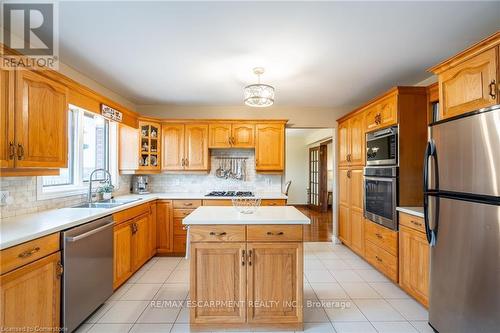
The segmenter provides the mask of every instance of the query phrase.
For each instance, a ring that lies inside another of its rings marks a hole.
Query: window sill
[[[88,193],[88,186],[78,186],[72,185],[56,186],[52,188],[50,187],[43,187],[41,179],[37,183],[37,201],[67,197],[81,195]]]

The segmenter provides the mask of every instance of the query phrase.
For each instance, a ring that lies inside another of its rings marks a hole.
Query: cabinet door
[[[0,276],[1,294],[1,308],[0,326],[2,329],[27,327],[34,328],[46,328],[50,327],[55,328],[60,328],[60,252],[57,252],[6,274]]]
[[[139,128],[140,140],[138,150],[139,148],[140,153],[137,157],[139,158],[139,170],[155,171],[159,171],[160,169],[161,136],[160,132],[161,124],[152,122],[139,121]]]
[[[378,128],[379,126],[379,114],[377,105],[376,105],[369,107],[365,112],[365,129],[367,132],[372,131]]]
[[[208,136],[208,125],[200,124],[189,124],[185,126],[185,170],[208,170],[209,166]]]
[[[378,105],[378,111],[380,115],[380,122],[379,127],[382,128],[397,124],[397,96],[395,95],[382,100]]]
[[[350,165],[364,165],[365,155],[366,153],[364,148],[365,144],[364,118],[364,113],[361,113],[349,119],[349,129],[350,133],[349,148],[349,161]]]
[[[161,132],[162,138],[162,169],[164,170],[173,171],[184,170],[184,165],[183,161],[184,157],[184,150],[185,146],[184,141],[185,133],[185,129],[183,124],[163,124]]]
[[[128,279],[132,274],[132,227],[133,219],[127,222],[124,222],[114,227],[114,254],[113,259],[114,273],[113,286],[115,289]]]
[[[157,224],[157,249],[158,253],[169,253],[173,251],[173,234],[172,205],[172,201],[163,200],[157,201],[157,216],[156,220]]]
[[[68,138],[67,131],[68,114],[67,93],[66,87],[39,74],[29,71],[17,71],[16,75],[15,130],[15,137],[17,146],[17,154],[16,167],[61,168],[66,168],[68,163],[67,142]]]
[[[232,124],[232,146],[236,148],[255,148],[255,126],[252,124]]]
[[[139,130],[122,124],[119,124],[119,168],[121,172],[135,172],[139,167],[139,161],[140,157],[139,152],[140,141],[139,136]]]
[[[218,123],[214,124],[209,124],[209,148],[231,148],[231,124],[225,123]]]
[[[221,305],[192,307],[190,314],[190,320],[191,324],[224,323],[245,323],[246,286],[245,243],[191,243],[190,300],[196,302],[213,302],[222,301]],[[265,280],[261,276],[260,281]]]
[[[400,269],[399,282],[402,288],[408,292],[424,305],[428,307],[429,279],[429,246],[425,234],[404,226],[400,226],[399,237],[399,265]]]
[[[157,241],[157,220],[156,222],[157,214],[157,202],[155,201],[151,203],[150,202],[151,215],[150,213],[149,222],[149,243],[150,253],[149,258],[155,255],[156,254],[157,244],[156,239]]]
[[[338,210],[339,221],[338,228],[339,226],[338,235],[339,239],[346,245],[350,245],[351,241],[351,230],[349,222],[350,213],[349,206],[341,205],[339,205]]]
[[[348,169],[338,169],[338,177],[339,191],[338,196],[339,204],[349,207],[350,205],[349,193],[350,189],[350,170]]]
[[[447,118],[490,106],[497,104],[500,100],[498,88],[497,75],[498,62],[496,53],[499,48],[492,48],[450,69],[445,71],[439,75],[440,107],[440,113],[441,119]]]
[[[134,271],[140,267],[149,259],[151,251],[150,242],[150,213],[145,213],[134,219],[135,231],[133,233],[132,246],[133,256],[132,254],[133,264],[132,266]]]
[[[250,323],[297,323],[302,322],[303,272],[303,254],[302,243],[247,243],[248,254],[247,279],[248,312],[246,320]],[[262,303],[273,304],[273,306],[267,307],[257,306]]]
[[[349,187],[349,201],[351,209],[355,210],[359,212],[363,212],[363,188],[364,190],[363,181],[363,169],[351,169],[349,175],[349,181],[348,185]]]
[[[347,120],[338,124],[338,133],[339,155],[339,166],[345,166],[349,164],[348,160],[348,156],[350,147],[350,140],[349,121]]]
[[[282,171],[284,168],[284,125],[280,124],[258,124],[256,127],[256,171]]]
[[[13,110],[14,104],[14,77],[13,72],[2,70],[0,70],[0,134],[1,138],[0,143],[0,168],[12,168],[14,165],[14,150],[13,152],[14,144],[14,114]]]
[[[349,221],[351,234],[350,241],[350,246],[354,251],[363,256],[364,254],[364,219],[363,212],[355,210],[351,208],[350,213],[350,217]]]

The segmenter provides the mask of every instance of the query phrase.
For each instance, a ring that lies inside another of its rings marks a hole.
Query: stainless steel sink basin
[[[71,207],[74,208],[96,208],[107,209],[112,208],[140,200],[142,199],[140,198],[136,199],[113,199],[97,202],[89,203],[85,203],[75,206]]]

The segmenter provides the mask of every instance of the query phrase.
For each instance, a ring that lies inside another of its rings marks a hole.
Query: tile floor
[[[304,332],[331,332],[335,333],[376,332],[393,332],[397,333],[416,332],[433,332],[427,323],[427,311],[398,287],[344,246],[318,242],[305,244],[304,289]],[[152,300],[185,300],[188,296],[189,262],[181,258],[154,257],[129,280],[116,293],[79,328],[78,332],[98,333],[131,332],[158,333],[190,332],[188,310],[180,307],[161,308],[152,306]]]

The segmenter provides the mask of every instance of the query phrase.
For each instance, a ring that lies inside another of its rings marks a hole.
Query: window
[[[109,171],[116,180],[117,171],[115,171],[116,161],[110,161],[110,143],[116,144],[116,123],[111,123],[100,115],[86,111],[77,107],[71,106],[68,115],[68,168],[60,169],[60,175],[39,177],[37,195],[42,199],[85,193],[87,188],[90,174],[94,169],[104,169]],[[96,173],[93,177],[94,180],[101,180],[105,177],[104,173]],[[116,158],[116,154],[112,153],[111,158]],[[117,184],[114,180],[112,184]]]

